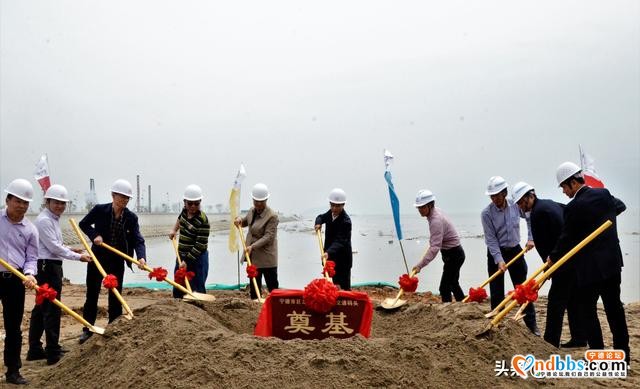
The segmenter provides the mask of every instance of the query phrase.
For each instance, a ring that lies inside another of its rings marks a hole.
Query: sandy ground
[[[95,335],[83,345],[77,344],[82,326],[68,315],[62,317],[61,344],[69,351],[56,366],[47,366],[45,361],[26,361],[28,320],[35,299],[28,296],[23,323],[23,373],[33,387],[68,388],[110,387],[115,388],[186,387],[252,387],[277,388],[322,387],[532,387],[541,385],[579,387],[587,386],[640,387],[640,377],[631,369],[626,380],[586,380],[582,379],[538,380],[495,376],[496,360],[510,360],[512,355],[531,353],[546,360],[553,353],[566,354],[565,350],[557,350],[529,332],[524,325],[509,319],[485,337],[476,336],[488,322],[482,315],[490,310],[488,304],[438,304],[438,298],[426,293],[409,296],[409,303],[395,311],[375,310],[370,340],[360,337],[343,340],[304,341],[254,337],[252,333],[261,305],[250,301],[246,292],[208,292],[218,297],[215,302],[189,303],[172,299],[169,292],[126,288],[123,295],[136,314],[133,320],[119,319],[107,327],[106,320],[106,295],[101,297],[98,325],[107,328],[105,336]],[[626,304],[632,352],[632,367],[638,366],[638,352],[640,344],[640,303]],[[63,302],[79,313],[84,301],[84,286],[66,285],[63,290]],[[365,288],[376,307],[383,298],[395,296],[396,290],[389,288]],[[544,331],[546,298],[542,298],[537,305],[538,323]],[[611,338],[602,309],[600,309],[606,344],[611,345]],[[585,349],[570,352],[575,358],[583,358]],[[568,331],[565,327],[563,340],[567,340]],[[0,387],[9,387],[3,380]]]

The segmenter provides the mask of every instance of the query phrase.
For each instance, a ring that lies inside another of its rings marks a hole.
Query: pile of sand
[[[475,337],[488,321],[483,316],[487,306],[457,303],[445,305],[414,302],[392,312],[375,310],[371,339],[357,337],[345,340],[328,339],[321,341],[284,341],[273,338],[259,338],[252,335],[259,312],[259,305],[244,298],[223,296],[210,303],[187,303],[166,298],[135,311],[136,317],[131,322],[122,318],[108,326],[105,336],[94,336],[82,346],[74,347],[55,368],[47,368],[31,380],[35,387],[129,387],[133,388],[166,387],[367,387],[488,387],[492,386],[531,387],[543,384],[580,386],[597,384],[592,380],[537,381],[495,376],[495,360],[509,360],[513,355],[531,353],[544,358],[558,351],[532,334],[522,325],[509,319],[486,337]],[[601,380],[601,384],[633,384],[629,381]]]

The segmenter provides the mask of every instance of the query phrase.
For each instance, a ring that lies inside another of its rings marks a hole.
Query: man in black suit
[[[563,344],[562,347],[586,347],[586,337],[583,321],[579,319],[577,297],[575,293],[576,277],[575,262],[568,261],[552,275],[552,282],[548,296],[547,313],[544,340],[556,347],[560,347],[560,343],[565,309],[567,310],[571,340]],[[525,182],[519,182],[513,186],[514,200],[523,212],[530,212],[531,230],[533,238],[536,243],[536,248],[541,258],[546,259],[556,244],[561,233],[564,222],[563,214],[565,206],[552,200],[538,199],[533,187]]]
[[[601,328],[597,315],[597,305],[598,297],[602,299],[609,326],[613,336],[614,349],[625,350],[627,364],[630,360],[629,337],[624,308],[620,299],[621,269],[624,265],[617,232],[616,217],[627,208],[624,203],[612,196],[608,190],[592,188],[585,185],[580,167],[570,162],[565,162],[558,167],[556,175],[564,194],[573,199],[566,207],[564,215],[565,222],[558,242],[548,257],[548,261],[555,262],[609,219],[614,224],[576,254],[570,261],[574,262],[577,272],[577,291],[580,301],[580,308],[584,317],[588,344],[591,349],[603,349],[604,345]]]
[[[145,258],[145,242],[140,232],[138,217],[126,207],[133,194],[132,186],[128,181],[121,179],[115,181],[111,188],[112,202],[105,204],[98,204],[80,221],[79,225],[82,230],[93,242],[92,251],[100,261],[105,271],[116,276],[118,280],[117,290],[121,293],[124,274],[124,259],[100,246],[103,242],[131,256],[135,250],[136,255],[140,263],[139,267],[143,268],[146,263]],[[87,266],[86,285],[86,298],[83,310],[83,316],[89,323],[94,324],[97,316],[97,306],[103,277],[94,263],[90,262]],[[108,322],[110,323],[122,314],[122,305],[113,293],[109,293]],[[84,328],[80,340],[81,344],[90,338],[93,333]]]

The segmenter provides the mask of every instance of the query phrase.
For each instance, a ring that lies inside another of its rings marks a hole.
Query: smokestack
[[[136,212],[139,213],[140,211],[140,176],[138,175],[136,175],[136,186],[137,190],[136,205]]]
[[[148,185],[148,212],[150,213],[152,212],[151,205],[151,185]]]

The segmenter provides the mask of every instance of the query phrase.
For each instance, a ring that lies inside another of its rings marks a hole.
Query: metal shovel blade
[[[491,318],[497,315],[498,313],[498,312],[494,310],[495,311],[492,311],[484,315],[485,318]]]
[[[105,329],[100,327],[94,326],[89,327],[89,329],[92,332],[102,335],[105,333]]]
[[[192,292],[192,294],[185,294],[183,297],[184,300],[209,301],[214,301],[216,300],[215,296],[206,294],[207,293]]]
[[[133,318],[133,315],[132,315],[128,313],[122,315],[125,319],[130,320],[134,319]]]
[[[387,298],[380,304],[384,309],[393,310],[391,309],[396,309],[406,304],[407,300],[400,299],[394,298]]]

